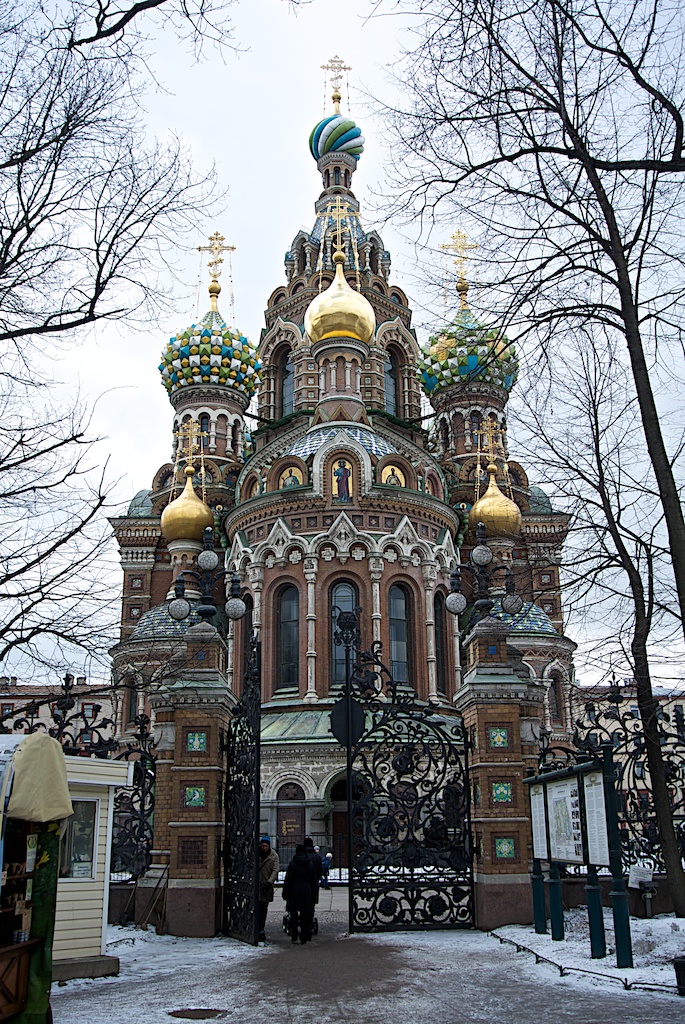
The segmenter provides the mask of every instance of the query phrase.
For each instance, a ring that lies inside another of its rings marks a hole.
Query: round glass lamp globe
[[[246,612],[246,604],[242,599],[233,597],[228,599],[225,605],[225,611],[228,618],[235,621],[243,617]]]
[[[493,552],[487,545],[481,544],[473,548],[470,557],[473,563],[478,566],[484,566],[489,564],[493,558]]]
[[[501,604],[503,611],[508,614],[514,615],[521,611],[523,604],[522,598],[516,594],[506,594],[502,599]]]
[[[189,601],[184,598],[175,598],[169,603],[168,611],[170,616],[177,621],[181,621],[189,616],[191,609]]]
[[[218,566],[219,558],[215,551],[211,550],[203,550],[198,556],[197,561],[198,567],[203,571],[213,571]]]
[[[452,592],[447,597],[445,601],[445,607],[452,615],[459,615],[464,611],[467,605],[466,597],[462,593],[456,592]]]

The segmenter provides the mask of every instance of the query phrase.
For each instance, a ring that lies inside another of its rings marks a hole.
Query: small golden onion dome
[[[369,301],[359,292],[352,289],[347,282],[343,272],[344,256],[343,252],[336,252],[333,258],[336,265],[336,275],[330,286],[310,303],[305,315],[305,330],[313,344],[331,338],[350,338],[369,345],[374,335],[376,324],[375,314]]]
[[[496,481],[497,468],[492,462],[487,468],[490,479],[486,492],[472,507],[469,513],[469,527],[472,531],[479,521],[486,526],[488,539],[501,538],[514,540],[519,536],[522,522],[521,512],[516,504],[502,493]]]
[[[187,477],[185,487],[181,495],[166,506],[161,517],[161,530],[167,541],[182,540],[202,541],[205,528],[214,526],[214,518],[210,509],[197,495],[194,489],[192,479],[196,469],[192,466],[187,466],[185,472]]]

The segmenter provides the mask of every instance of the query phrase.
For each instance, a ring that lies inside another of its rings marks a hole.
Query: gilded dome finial
[[[225,252],[229,252],[229,278],[232,278],[232,270],[230,254],[237,248],[231,245],[224,245],[225,237],[217,231],[207,240],[211,243],[207,246],[198,246],[198,252],[210,252],[213,256],[207,263],[211,279],[209,287],[210,303],[210,311],[218,312],[217,300],[221,291],[221,287],[218,280],[222,271],[223,258],[221,254]],[[232,287],[230,296],[231,304],[232,322],[234,318],[233,311],[233,296]]]
[[[516,503],[504,495],[498,486],[496,478],[497,468],[494,462],[490,462],[487,467],[489,482],[486,492],[472,507],[469,513],[469,524],[472,529],[473,525],[483,521],[487,529],[488,538],[514,542],[520,533],[522,520],[521,513]]]
[[[468,242],[468,236],[459,228],[451,237],[451,242],[440,246],[445,251],[455,252],[454,263],[457,270],[458,279],[456,288],[460,299],[460,310],[469,310],[468,295],[469,285],[466,276],[466,266],[468,258],[467,251],[479,249],[477,244]]]

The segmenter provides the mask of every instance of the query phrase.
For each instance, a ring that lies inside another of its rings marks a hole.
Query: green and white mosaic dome
[[[210,310],[198,324],[194,324],[172,337],[162,353],[162,361],[159,366],[163,384],[170,394],[186,386],[216,384],[242,392],[251,397],[259,385],[261,364],[255,347],[245,336],[227,326],[218,312]]]
[[[461,309],[451,325],[429,339],[429,351],[423,353],[419,361],[418,371],[425,391],[429,395],[438,389],[461,383],[470,383],[478,381],[495,384],[508,392],[514,385],[518,372],[518,362],[514,345],[497,330],[486,327],[477,321],[469,309]]]

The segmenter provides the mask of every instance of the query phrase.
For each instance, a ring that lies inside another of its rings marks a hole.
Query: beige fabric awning
[[[7,812],[8,816],[34,822],[57,821],[74,814],[68,787],[65,755],[59,742],[45,733],[37,732],[26,736],[18,746],[13,756],[14,778]]]

